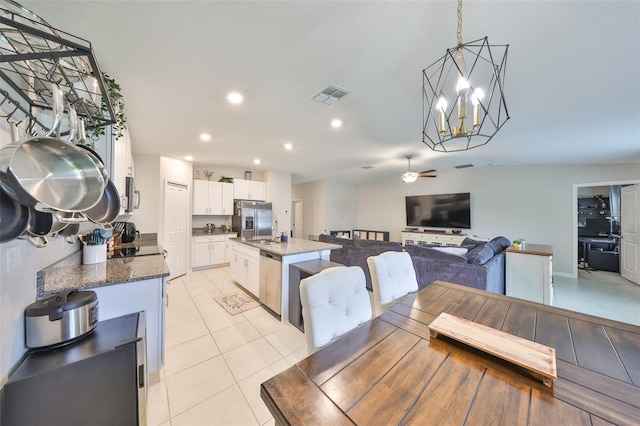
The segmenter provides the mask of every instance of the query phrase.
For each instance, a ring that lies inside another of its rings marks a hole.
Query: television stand
[[[450,234],[445,231],[426,231],[422,232],[416,231],[402,231],[402,243],[403,247],[407,244],[421,245],[430,244],[441,246],[459,246],[466,237],[466,234]]]

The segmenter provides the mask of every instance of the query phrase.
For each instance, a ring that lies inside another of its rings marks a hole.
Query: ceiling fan
[[[418,177],[425,177],[434,178],[438,175],[430,175],[430,173],[437,171],[433,169],[420,172],[418,172],[411,170],[411,163],[412,155],[407,155],[406,157],[408,160],[408,168],[401,176],[403,183],[411,183],[417,180]]]

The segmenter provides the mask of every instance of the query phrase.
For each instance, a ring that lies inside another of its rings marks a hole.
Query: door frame
[[[578,188],[585,187],[601,186],[624,185],[640,184],[640,180],[624,180],[620,181],[607,181],[573,184],[572,187],[572,236],[573,240],[572,247],[572,273],[567,277],[576,279],[578,276],[578,264],[577,260],[578,252]],[[566,276],[563,274],[556,274],[558,275]]]

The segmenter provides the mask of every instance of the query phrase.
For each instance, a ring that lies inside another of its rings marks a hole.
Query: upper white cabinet
[[[193,215],[233,215],[234,185],[230,183],[218,182],[213,182],[201,180],[194,180],[193,185]]]
[[[120,138],[111,137],[111,126],[107,130],[106,144],[108,149],[111,148],[110,162],[109,167],[111,181],[113,182],[120,196],[121,203],[120,210],[120,215],[125,214],[127,204],[126,187],[126,177],[134,177],[134,164],[133,160],[131,139],[127,130],[123,130],[123,136]]]
[[[240,179],[234,178],[233,189],[234,187],[234,196],[233,198],[237,199],[246,200],[265,201],[266,197],[266,186],[264,182],[249,180]]]

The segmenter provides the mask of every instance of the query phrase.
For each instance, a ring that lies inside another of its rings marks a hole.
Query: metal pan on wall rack
[[[0,185],[0,243],[2,243],[13,240],[23,233],[29,221],[29,209],[10,196],[5,190],[3,185]]]
[[[120,210],[120,196],[114,183],[109,179],[101,158],[92,148],[83,144],[86,140],[86,133],[83,119],[79,121],[78,125],[79,131],[79,142],[77,146],[85,150],[94,160],[97,164],[104,172],[107,183],[104,189],[103,195],[99,202],[93,207],[83,212],[87,217],[91,221],[98,224],[107,224],[113,222],[119,214]]]
[[[88,210],[100,201],[106,184],[103,172],[87,154],[84,150],[59,139],[50,137],[35,137],[18,144],[0,147],[0,172],[6,176],[5,182],[11,196],[27,206],[42,210],[66,212],[77,212]],[[56,113],[56,122],[59,127],[59,114],[60,109]],[[54,88],[54,99],[57,98],[59,89]]]

